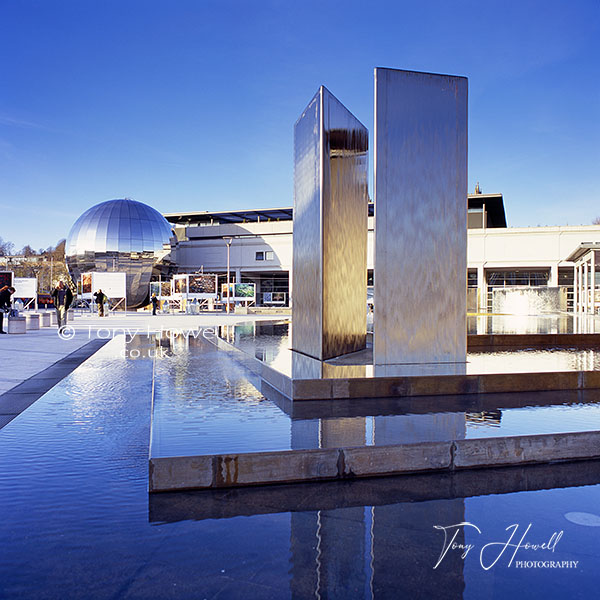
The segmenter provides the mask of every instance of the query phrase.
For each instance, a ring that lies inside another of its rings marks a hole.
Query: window
[[[274,252],[272,251],[257,251],[255,254],[255,260],[258,261],[270,261],[274,260]]]
[[[256,252],[255,256],[255,260],[258,261],[264,261],[265,259],[264,255],[265,253],[261,251],[260,252]]]
[[[493,287],[527,286],[531,287],[536,286],[548,286],[549,270],[527,271],[516,271],[487,271],[487,278],[488,286]]]
[[[274,260],[274,252],[272,251],[268,251],[266,252],[265,253],[265,260],[270,261]]]
[[[470,269],[468,270],[467,279],[467,287],[470,288],[477,288],[478,286],[477,271],[476,269]]]

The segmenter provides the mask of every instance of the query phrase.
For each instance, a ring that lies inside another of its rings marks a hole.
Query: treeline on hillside
[[[35,250],[29,245],[24,246],[21,250],[16,251],[13,243],[0,237],[0,270],[12,271],[15,277],[38,277],[38,292],[50,291],[59,280],[71,282],[65,262],[65,239],[59,240],[57,244],[44,249]]]

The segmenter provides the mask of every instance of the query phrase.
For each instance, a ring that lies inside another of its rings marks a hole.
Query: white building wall
[[[292,222],[252,223],[238,225],[220,225],[197,227],[187,227],[185,235],[188,239],[179,243],[176,252],[176,260],[181,272],[195,270],[203,266],[205,271],[225,271],[227,263],[227,248],[223,238],[228,236],[233,238],[230,250],[230,268],[234,271],[238,269],[251,272],[290,271],[292,262]],[[273,251],[273,260],[256,261],[256,252],[264,252]]]
[[[185,234],[179,233],[180,242],[175,253],[180,272],[194,271],[203,266],[205,272],[224,272],[227,264],[227,252],[223,236],[233,236],[230,259],[232,272],[250,273],[267,272],[290,272],[292,263],[292,221],[278,221],[229,225],[197,226],[185,228]],[[480,292],[480,307],[485,307],[485,286],[486,272],[490,270],[506,269],[548,268],[551,274],[549,285],[558,285],[558,268],[573,265],[564,259],[582,242],[600,242],[600,225],[550,227],[470,229],[468,233],[468,268],[477,269]],[[373,217],[369,217],[367,268],[374,269]],[[256,261],[256,251],[272,251],[275,258],[271,261]]]

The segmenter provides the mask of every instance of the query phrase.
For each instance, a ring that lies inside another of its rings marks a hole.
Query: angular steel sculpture
[[[368,199],[367,183],[368,165],[368,131],[326,88],[321,87],[296,123],[294,130],[294,161],[293,302],[292,349],[312,357],[323,360],[364,348],[366,343],[366,267]]]
[[[378,68],[375,72],[375,265],[374,292],[374,362],[381,365],[401,363],[462,362],[466,361],[467,152],[467,78]]]

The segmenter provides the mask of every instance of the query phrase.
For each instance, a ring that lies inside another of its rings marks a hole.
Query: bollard
[[[25,313],[26,323],[26,330],[40,330],[40,315],[37,313]]]
[[[8,326],[7,330],[8,334],[25,334],[27,329],[26,326],[26,317],[12,317],[8,316]]]

